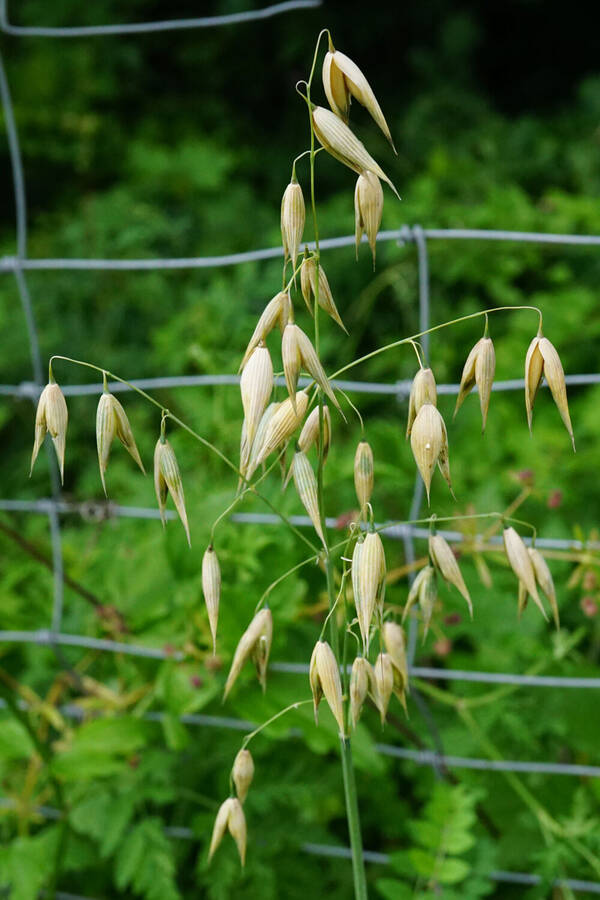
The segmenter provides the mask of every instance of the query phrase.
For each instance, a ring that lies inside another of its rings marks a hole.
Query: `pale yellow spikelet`
[[[286,384],[293,409],[296,410],[295,400],[298,380],[300,372],[301,362],[301,357],[298,340],[298,332],[301,330],[293,323],[289,321],[284,330],[282,340],[282,357],[283,367]]]
[[[359,174],[366,170],[372,172],[378,177],[387,183],[399,199],[401,199],[393,183],[346,124],[334,113],[322,107],[317,106],[312,109],[313,126],[318,140],[326,151],[340,162]]]
[[[453,491],[450,473],[449,460],[449,451],[447,431],[444,421],[440,414],[440,416],[442,431],[442,445],[438,459],[438,467],[447,484],[454,499],[456,499]]]
[[[527,351],[525,363],[525,400],[528,426],[530,431],[532,430],[532,414],[534,401],[543,376],[544,363],[542,355],[539,348],[540,336],[538,335],[531,342]]]
[[[370,664],[365,657],[355,657],[351,670],[349,689],[350,703],[350,711],[352,727],[356,729],[368,692],[372,677],[369,672],[371,668]]]
[[[319,419],[319,406],[315,407],[308,416],[300,433],[298,441],[298,446],[301,451],[305,453],[315,444],[318,449],[320,440]],[[326,461],[330,447],[331,441],[331,416],[329,408],[326,403],[322,405],[323,415],[323,461]]]
[[[465,583],[456,558],[452,550],[445,539],[438,533],[429,536],[429,554],[434,564],[446,582],[455,586],[466,601],[468,606],[471,618],[473,617],[473,611],[471,597]]]
[[[318,726],[318,708],[323,695],[323,691],[317,667],[317,656],[319,644],[318,641],[312,652],[309,667],[309,680],[313,701],[313,706],[315,722]]]
[[[242,867],[244,867],[245,863],[247,840],[247,826],[241,802],[238,798],[232,798],[232,802],[230,807],[228,821],[228,829],[236,844]]]
[[[310,340],[304,332],[296,325],[296,334],[303,368],[305,368],[335,407],[341,412],[339,404],[315,350]]]
[[[417,413],[410,432],[411,447],[416,463],[426,488],[427,497],[429,502],[431,481],[434,469],[439,460],[444,442],[444,425],[442,417],[436,407],[430,403],[424,403]]]
[[[186,534],[188,543],[191,547],[191,541],[181,477],[175,454],[169,441],[161,436],[157,442],[154,455],[154,476],[155,490],[162,522],[166,525],[165,512],[167,496],[170,493]]]
[[[144,474],[146,473],[136,444],[128,417],[122,405],[117,398],[113,398],[113,408],[117,424],[116,435],[119,440]]]
[[[242,481],[247,475],[248,464],[250,458],[251,446],[248,440],[247,425],[246,421],[244,418],[240,436],[240,454],[239,469],[241,477],[240,480],[240,486]]]
[[[221,573],[218,558],[213,546],[209,545],[204,553],[202,563],[202,586],[209,622],[213,643],[213,653],[216,652],[216,640],[221,588]]]
[[[68,412],[64,395],[56,382],[52,379],[43,390],[40,396],[36,412],[34,443],[31,461],[30,476],[46,433],[50,433],[59,465],[62,484],[64,480],[64,464],[68,418]]]
[[[378,177],[370,171],[365,171],[359,175],[356,185],[354,198],[355,214],[355,234],[356,256],[358,260],[358,251],[363,232],[365,232],[371,249],[373,261],[373,268],[375,268],[377,235],[381,224],[384,200],[382,187]]]
[[[538,594],[532,560],[522,539],[512,526],[507,526],[503,532],[503,537],[505,550],[508,561],[514,573],[534,600],[546,620],[547,616]]]
[[[301,423],[307,409],[309,398],[305,391],[298,391],[295,398],[295,412],[289,397],[279,404],[269,419],[265,427],[262,444],[257,456],[256,464],[260,465],[271,453],[288,440]]]
[[[317,297],[319,305],[344,331],[348,333],[344,325],[334,300],[332,292],[323,265],[319,264],[317,273],[317,266],[315,258],[305,253],[300,272],[301,276],[301,291],[309,312],[313,315],[312,299]]]
[[[402,692],[409,691],[408,664],[406,649],[406,642],[403,628],[398,623],[391,621],[386,621],[383,626],[382,631],[383,642],[386,650],[390,657],[395,670],[397,671],[401,680]]]
[[[575,451],[575,441],[568,406],[564,371],[558,354],[552,343],[547,338],[542,337],[539,342],[538,348],[543,360],[543,372],[560,415],[572,441],[573,450]]]
[[[252,755],[248,749],[242,748],[237,754],[235,758],[232,770],[232,778],[235,786],[238,799],[243,805],[254,776],[255,769]]]
[[[424,566],[416,575],[411,585],[410,586],[406,604],[404,608],[401,621],[404,622],[410,610],[418,600],[422,583],[430,577],[430,571],[433,571],[430,566]]]
[[[295,487],[301,501],[314,526],[316,532],[321,541],[326,544],[321,525],[319,509],[317,479],[306,455],[299,450],[294,456],[291,466]]]
[[[327,98],[332,110],[347,122],[350,104],[350,94],[366,108],[395,151],[390,131],[380,106],[370,85],[360,68],[347,56],[340,51],[336,51],[331,43],[324,60],[322,74],[324,87]]]
[[[392,660],[390,655],[384,652],[379,654],[374,664],[373,669],[376,688],[376,694],[377,704],[379,709],[382,727],[385,723],[389,704],[394,688],[394,676]]]
[[[419,588],[419,604],[423,618],[424,626],[423,642],[425,641],[428,631],[437,598],[437,581],[435,571],[432,566],[426,566],[426,574]]]
[[[495,372],[495,353],[492,340],[488,337],[482,337],[471,350],[464,365],[454,415],[455,416],[467,396],[474,386],[478,388],[482,418],[482,433],[485,429],[490,398]]]
[[[253,352],[243,369],[240,381],[240,387],[247,432],[247,440],[251,447],[259,422],[269,402],[273,388],[273,368],[270,354],[267,348],[262,342]]]
[[[354,460],[354,482],[356,494],[362,515],[371,498],[374,484],[374,465],[372,449],[367,441],[360,441],[357,447]]]
[[[288,292],[282,291],[273,297],[268,303],[260,317],[250,340],[239,368],[240,373],[241,372],[255,349],[267,336],[278,323],[282,332],[288,320],[291,307],[291,301]]]
[[[406,437],[410,436],[415,419],[422,406],[427,403],[437,406],[437,389],[434,374],[430,368],[420,368],[417,372],[412,383],[409,398],[409,404]]]
[[[229,693],[247,660],[251,658],[254,660],[261,685],[264,689],[267,665],[272,639],[272,615],[270,609],[261,609],[253,618],[248,627],[241,637],[234,654],[224,691],[224,700]]]
[[[522,581],[518,581],[518,586],[517,611],[519,622],[521,619],[522,615],[526,608],[528,600],[528,594],[527,589]]]
[[[353,594],[357,617],[359,626],[363,619],[362,607],[361,586],[360,570],[361,571],[360,561],[364,545],[364,536],[360,535],[354,547],[351,566],[351,573]]]
[[[325,641],[318,641],[316,647],[316,670],[322,691],[333,715],[337,722],[341,736],[345,734],[342,691],[339,668],[334,654],[329,644]]]
[[[384,548],[379,533],[372,532],[367,534],[362,545],[358,562],[358,585],[360,601],[360,608],[357,612],[365,653],[368,654],[371,622],[374,614],[377,601],[379,597],[386,571]]]
[[[281,230],[285,261],[291,258],[294,271],[296,267],[296,261],[305,223],[305,205],[302,190],[294,175],[291,182],[287,186],[284,192],[281,205]]]
[[[535,547],[528,547],[528,551],[533,567],[535,576],[537,583],[547,598],[550,605],[557,630],[560,628],[560,621],[555,588],[551,572],[543,555]]]
[[[234,798],[230,797],[225,800],[220,806],[214,823],[208,857],[210,861],[218,848],[228,827],[230,813]]]
[[[97,409],[96,420],[96,437],[99,467],[102,484],[105,495],[107,496],[107,492],[105,480],[105,475],[108,464],[111,446],[112,442],[116,435],[117,425],[116,416],[114,410],[114,396],[108,392],[104,392],[100,397]]]
[[[274,401],[268,405],[263,414],[257,428],[254,440],[251,447],[246,443],[247,450],[244,448],[247,455],[245,471],[241,471],[247,481],[250,479],[256,470],[259,464],[258,459],[263,446],[265,437],[269,423],[281,404]]]

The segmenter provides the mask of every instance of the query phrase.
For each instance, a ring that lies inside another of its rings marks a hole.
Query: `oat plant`
[[[535,395],[544,376],[575,448],[562,367],[554,346],[542,333],[542,311],[531,306],[503,307],[478,311],[377,348],[358,359],[343,362],[346,333],[344,310],[337,305],[321,258],[316,198],[316,167],[323,151],[357,175],[354,197],[357,256],[365,235],[374,261],[385,191],[390,190],[394,204],[400,199],[394,183],[353,132],[349,124],[352,99],[364,106],[394,148],[392,135],[373,90],[358,65],[334,46],[328,29],[318,37],[308,78],[295,86],[306,111],[308,146],[293,161],[281,205],[283,262],[281,286],[264,308],[242,358],[240,383],[243,414],[239,462],[232,461],[221,450],[151,397],[119,376],[89,362],[54,356],[49,363],[49,383],[41,395],[36,417],[32,467],[47,431],[51,435],[63,473],[68,414],[65,401],[53,374],[59,360],[101,372],[105,386],[97,410],[97,449],[103,489],[112,445],[117,436],[142,471],[143,466],[124,407],[109,393],[108,378],[123,382],[157,408],[158,435],[154,457],[154,481],[163,526],[169,496],[191,543],[182,476],[167,433],[178,426],[229,466],[234,480],[232,501],[215,521],[201,563],[203,588],[213,649],[217,646],[221,587],[217,526],[250,495],[266,504],[308,549],[307,558],[287,572],[281,572],[258,600],[242,630],[224,687],[226,698],[247,662],[253,661],[262,690],[266,689],[273,630],[277,627],[268,604],[270,591],[303,565],[319,562],[326,582],[330,610],[316,639],[309,666],[309,696],[278,712],[275,719],[311,702],[316,720],[323,698],[337,723],[356,900],[367,897],[351,737],[369,697],[384,722],[394,695],[406,710],[409,670],[403,621],[411,614],[421,623],[424,639],[435,617],[440,579],[455,588],[473,614],[471,596],[454,553],[437,527],[441,522],[490,518],[493,528],[502,526],[506,560],[516,576],[519,614],[530,597],[547,619],[543,595],[558,628],[559,616],[553,581],[547,562],[535,546],[535,528],[513,516],[514,509],[438,519],[433,513],[421,521],[431,529],[427,557],[419,567],[401,610],[386,603],[385,530],[374,527],[374,458],[361,415],[334,379],[377,355],[403,348],[416,355],[417,369],[411,390],[406,435],[430,502],[434,474],[438,469],[452,492],[448,432],[438,407],[435,376],[418,341],[421,336],[480,317],[484,334],[466,356],[456,412],[476,385],[485,429],[495,369],[495,352],[488,328],[492,315],[519,312],[534,316],[538,324],[525,360],[525,392],[527,419],[530,429]],[[336,432],[356,415],[362,428],[353,466],[358,512],[343,540],[332,544],[326,523],[323,489],[328,451]],[[245,737],[232,765],[229,793],[217,813],[208,853],[212,859],[227,831],[237,844],[242,866],[246,858],[248,826],[243,805],[255,773],[249,744],[273,719]],[[261,482],[279,477],[282,468],[284,484],[292,483],[314,528],[312,536],[295,527],[260,490]],[[328,375],[320,358],[320,338],[323,328],[336,331],[341,367]],[[271,353],[278,351],[287,396],[274,401],[275,371]],[[316,102],[318,64],[322,51],[322,88],[329,108]],[[312,223],[312,244],[303,245],[307,205]],[[465,551],[478,555],[482,548],[465,540]],[[531,546],[527,546],[519,532],[531,533]],[[299,389],[301,376],[308,384]]]

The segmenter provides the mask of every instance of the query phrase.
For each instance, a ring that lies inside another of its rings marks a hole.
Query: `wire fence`
[[[28,271],[131,271],[203,269],[238,265],[281,257],[280,247],[209,257],[121,259],[52,258],[38,259],[28,257],[25,179],[11,95],[3,61],[0,54],[0,91],[10,155],[15,204],[16,232],[16,255],[0,257],[0,271],[14,277],[28,334],[33,380],[16,385],[0,385],[0,395],[37,401],[44,384],[35,313],[26,277]],[[61,665],[69,666],[61,653],[64,646],[160,660],[184,658],[178,650],[62,632],[64,577],[60,516],[72,514],[94,521],[115,517],[157,519],[159,510],[94,501],[78,503],[62,499],[58,470],[50,446],[46,441],[51,481],[51,497],[36,500],[0,499],[0,511],[44,514],[48,519],[52,552],[53,592],[50,628],[31,631],[0,631],[0,642],[51,647]],[[455,240],[532,243],[542,245],[600,247],[600,236],[471,229],[438,229],[404,225],[398,229],[379,232],[378,241],[415,245],[417,255],[420,332],[431,326],[430,305],[428,241]],[[0,31],[12,36],[62,38],[127,35],[242,24],[293,11],[319,7],[322,0],[291,0],[256,10],[222,16],[115,25],[56,27],[26,27],[10,23],[7,0],[0,0]],[[431,711],[418,689],[411,693],[422,714],[436,750],[416,750],[383,743],[376,744],[377,753],[432,767],[441,778],[444,767],[578,777],[600,777],[599,766],[542,761],[477,759],[446,754]],[[410,620],[408,650],[410,676],[423,679],[511,685],[525,688],[585,690],[600,688],[600,678],[534,675],[435,668],[415,665],[417,626],[415,617]],[[225,374],[145,378],[131,383],[146,390],[186,387],[239,385],[239,376]],[[426,540],[430,532],[413,524],[379,523],[385,537],[403,542],[407,565],[415,563],[417,540]],[[403,380],[392,383],[338,380],[334,386],[349,392],[386,395],[407,399],[411,382]],[[180,717],[185,725],[248,731],[256,724],[232,717],[191,714]],[[538,537],[537,547],[564,550],[600,549],[600,543]],[[488,873],[492,881],[533,886],[543,881],[537,874],[496,871]],[[309,854],[350,859],[350,848],[305,843],[301,849]],[[279,518],[270,514],[238,513],[230,518],[241,524],[279,525]],[[600,895],[600,883],[558,878],[553,884]],[[423,499],[423,481],[416,475],[408,519],[418,519]],[[307,663],[273,662],[270,669],[292,675],[308,673]],[[98,394],[102,389],[101,383],[64,386],[64,395]],[[567,384],[574,386],[600,384],[600,373],[567,375]],[[320,241],[321,250],[354,246],[353,234]],[[524,388],[522,379],[495,382],[494,391],[511,391]],[[193,839],[197,836],[188,828],[167,828],[165,832],[175,839]],[[388,855],[365,850],[365,861],[385,865],[390,861]],[[62,713],[76,720],[85,717],[80,707],[70,703],[62,708]],[[459,531],[440,531],[449,541],[458,543],[466,539]],[[439,394],[457,394],[460,387],[456,384],[440,384]],[[35,811],[47,818],[57,818],[59,811],[43,806]],[[306,516],[294,516],[291,523],[303,527],[312,524]],[[154,711],[144,713],[148,720],[160,721],[165,713]],[[55,895],[66,900],[92,900],[63,892]],[[109,388],[115,392],[131,390],[126,384],[112,383]],[[467,540],[476,546],[484,538],[470,535]],[[336,518],[326,520],[329,528],[338,527]],[[500,543],[501,539],[492,535],[485,543]],[[429,334],[421,339],[427,355]],[[10,801],[0,799],[0,806],[10,805]]]

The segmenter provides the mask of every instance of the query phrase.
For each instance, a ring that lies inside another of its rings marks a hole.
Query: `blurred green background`
[[[600,234],[600,85],[595,28],[557,2],[430,0],[402,5],[333,4],[234,27],[135,36],[53,40],[2,36],[2,51],[12,92],[25,169],[31,257],[181,257],[220,254],[278,245],[280,200],[294,156],[308,146],[306,111],[293,86],[309,72],[316,35],[323,26],[367,74],[387,117],[399,153],[396,159],[362,107],[353,106],[352,124],[404,197],[401,204],[387,191],[382,223]],[[170,435],[180,462],[192,535],[191,553],[179,524],[109,518],[62,517],[65,571],[77,588],[66,586],[63,631],[186,650],[186,662],[147,660],[64,647],[62,664],[49,648],[0,644],[0,682],[34,708],[30,720],[52,757],[41,767],[21,722],[3,712],[0,725],[0,882],[19,900],[37,897],[61,857],[59,888],[92,897],[291,898],[352,896],[350,864],[301,853],[303,843],[347,844],[335,725],[325,709],[318,730],[305,707],[251,744],[258,771],[246,805],[250,854],[243,874],[228,839],[209,870],[206,843],[242,734],[226,729],[180,725],[179,715],[199,712],[259,721],[310,693],[304,676],[272,673],[265,697],[248,671],[224,707],[220,695],[231,654],[265,587],[306,555],[301,543],[287,530],[224,523],[217,534],[223,581],[218,658],[211,658],[199,567],[213,518],[232,500],[235,481],[219,460],[174,428]],[[365,847],[392,856],[394,868],[368,867],[373,897],[570,897],[569,890],[548,886],[558,876],[599,880],[598,781],[554,776],[510,776],[457,769],[438,782],[431,768],[379,755],[376,742],[426,749],[434,745],[423,710],[409,698],[407,721],[397,701],[383,735],[375,710],[367,709],[355,740]],[[88,360],[127,377],[235,372],[257,317],[280,285],[280,261],[225,268],[163,272],[34,272],[27,275],[45,359],[55,353]],[[530,439],[521,392],[493,394],[486,433],[482,438],[477,397],[470,397],[452,424],[453,397],[438,403],[448,425],[456,505],[439,476],[434,477],[431,510],[441,516],[504,509],[526,489],[518,516],[534,523],[542,537],[593,538],[598,506],[598,386],[569,390],[578,453],[574,455],[548,391],[539,394]],[[417,664],[507,672],[597,676],[599,650],[597,556],[550,555],[563,627],[556,635],[533,607],[517,620],[516,583],[497,552],[461,562],[476,608],[472,624],[457,593],[443,588],[432,631],[417,653]],[[596,248],[430,241],[432,322],[499,305],[537,304],[568,373],[598,371],[600,257]],[[491,692],[484,685],[438,683],[452,697],[483,698],[468,722],[440,699],[427,699],[445,750],[453,755],[596,764],[599,756],[595,692],[539,689]],[[380,345],[418,330],[416,247],[380,243],[375,274],[367,246],[326,251],[322,259],[349,337],[328,322],[322,326],[322,357],[329,372]],[[44,515],[0,514],[1,628],[30,630],[49,627],[52,598],[48,525]],[[407,519],[414,478],[414,461],[404,437],[406,401],[356,394],[375,457],[375,518]],[[72,0],[10,4],[10,21],[25,25],[105,24],[238,11],[247,4],[101,0],[85,6]],[[324,577],[312,566],[287,579],[271,596],[275,625],[272,660],[307,662],[324,614]],[[30,399],[0,398],[3,498],[36,499],[51,493],[45,453],[28,480],[34,414]],[[157,392],[158,400],[236,460],[241,422],[239,391],[231,386]],[[71,397],[64,499],[102,501],[94,437],[95,397]],[[26,329],[13,276],[0,278],[0,383],[32,380]],[[352,233],[354,176],[321,153],[316,166],[321,238]],[[352,468],[359,427],[334,415],[332,449],[326,469],[327,514],[341,517],[355,509]],[[493,316],[498,379],[522,377],[525,352],[538,323],[531,312]],[[482,332],[477,320],[431,336],[430,361],[439,383],[458,381],[467,353]],[[115,445],[106,479],[112,501],[154,507],[153,485]],[[413,353],[399,348],[353,371],[358,379],[391,382],[414,375]],[[121,394],[148,469],[159,424],[155,410],[132,394]],[[0,235],[2,253],[15,253],[14,209],[7,142],[0,143],[4,183]],[[389,540],[385,550],[392,577],[385,600],[401,607],[407,593],[402,544]],[[56,805],[55,778],[73,811],[66,852],[58,849],[58,826],[35,811]],[[263,489],[288,515],[303,511],[292,489],[283,494],[275,473]],[[535,872],[543,878],[539,886],[513,886],[488,879],[491,870]],[[64,363],[54,369],[61,385],[97,380]],[[89,719],[80,727],[56,708],[75,701]],[[164,826],[192,828],[195,840],[173,840]],[[428,890],[431,857],[444,862]],[[546,812],[560,824],[560,834],[543,825]],[[307,312],[298,305],[298,324],[309,330]],[[161,722],[141,718],[153,710],[167,713]],[[306,195],[308,169],[298,169]],[[245,511],[265,511],[256,500]]]

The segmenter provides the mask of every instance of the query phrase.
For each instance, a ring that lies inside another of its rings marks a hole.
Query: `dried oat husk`
[[[357,609],[358,618],[365,654],[369,653],[370,628],[376,605],[382,588],[386,570],[384,549],[379,533],[371,532],[366,535],[357,558],[357,571],[359,598]],[[355,563],[353,555],[353,567]]]
[[[294,271],[296,267],[296,261],[305,223],[305,205],[302,190],[294,174],[291,181],[287,186],[282,197],[281,210],[281,230],[285,261],[291,258]]]
[[[471,618],[473,617],[473,611],[471,597],[465,583],[456,558],[452,550],[445,539],[439,534],[434,534],[429,536],[429,554],[434,564],[446,582],[455,586],[466,601],[468,606]]]
[[[313,445],[319,446],[320,437],[319,420],[319,407],[315,406],[308,416],[300,433],[298,441],[298,447],[303,453],[307,453]],[[331,442],[331,417],[329,408],[326,403],[322,405],[323,415],[323,462],[326,462]]]
[[[401,688],[402,692],[409,692],[408,663],[406,652],[406,642],[403,628],[398,623],[391,621],[387,621],[383,624],[382,633],[383,641],[385,648],[391,659],[395,670],[397,670],[401,683]]]
[[[245,479],[249,480],[256,470],[259,464],[258,459],[264,444],[264,440],[269,423],[281,404],[274,401],[268,405],[261,418],[251,448],[246,441],[244,450],[247,454],[244,470],[240,465],[240,470]]]
[[[330,286],[323,266],[319,262],[317,278],[317,265],[314,256],[310,256],[305,252],[300,271],[301,281],[301,291],[309,312],[314,315],[311,300],[318,297],[318,305],[348,334],[334,300]]]
[[[527,548],[532,564],[537,583],[547,598],[550,605],[557,631],[560,627],[559,613],[557,603],[556,592],[551,572],[543,555],[534,547]]]
[[[184,492],[179,468],[174,451],[168,440],[161,436],[157,442],[154,455],[154,482],[160,515],[164,527],[166,523],[165,513],[167,496],[170,493],[186,534],[188,543],[191,547],[191,540],[185,504]]]
[[[61,483],[64,483],[64,464],[68,418],[68,412],[64,396],[58,384],[51,378],[50,382],[45,387],[40,396],[36,412],[34,442],[30,470],[30,476],[47,431],[52,439],[60,469]]]
[[[385,723],[389,703],[394,689],[394,676],[392,660],[388,653],[380,653],[375,662],[373,668],[376,690],[377,703],[380,715],[382,727]]]
[[[230,797],[225,800],[221,805],[218,810],[213,829],[209,851],[209,862],[218,848],[227,829],[229,820],[230,811],[234,798]]]
[[[403,623],[409,611],[416,602],[418,602],[421,610],[424,624],[424,641],[426,637],[437,597],[437,587],[435,570],[432,565],[427,565],[417,574],[410,588],[406,604],[403,611],[402,620]]]
[[[237,753],[235,758],[232,770],[232,777],[240,803],[244,803],[254,776],[255,769],[252,755],[248,749],[244,748]]]
[[[420,368],[417,372],[412,383],[409,398],[409,404],[406,437],[410,436],[415,419],[423,404],[430,404],[437,407],[437,392],[435,379],[431,368]]]
[[[298,332],[301,330],[292,322],[288,322],[284,330],[282,340],[282,360],[285,379],[288,392],[294,411],[296,411],[295,400],[299,375],[301,367],[301,357],[298,340]]]
[[[222,804],[218,811],[213,830],[209,852],[209,862],[213,856],[221,842],[226,830],[230,832],[236,843],[242,867],[245,865],[247,834],[246,822],[241,803],[238,798],[229,797]]]
[[[357,447],[354,460],[354,482],[356,494],[362,515],[371,498],[374,484],[374,465],[372,449],[367,441],[360,441]]]
[[[241,372],[255,349],[262,341],[266,341],[267,334],[278,324],[282,333],[290,317],[291,307],[291,300],[288,292],[282,291],[273,297],[268,303],[260,317],[246,350],[238,371]]]
[[[469,353],[463,369],[454,415],[455,416],[467,396],[475,385],[477,385],[479,395],[482,418],[482,432],[485,431],[490,398],[495,371],[495,353],[492,340],[488,337],[482,337],[475,345]]]
[[[532,560],[522,539],[512,526],[504,528],[503,537],[505,550],[508,561],[514,573],[525,588],[527,593],[531,595],[546,620],[547,615],[538,594]]]
[[[358,251],[363,232],[365,232],[371,249],[374,269],[376,260],[376,246],[377,236],[381,223],[384,202],[383,191],[378,177],[370,171],[365,171],[359,175],[356,183],[354,199],[355,215],[355,234],[356,256],[358,260]]]
[[[244,411],[244,420],[246,424],[247,440],[251,447],[259,422],[269,402],[273,388],[273,366],[268,348],[261,342],[252,353],[243,369],[240,381],[241,398]]]
[[[313,706],[315,722],[318,726],[318,708],[323,695],[323,691],[318,672],[317,663],[317,656],[319,643],[318,641],[312,652],[309,667],[309,680],[313,701]]]
[[[388,184],[399,199],[401,199],[393,183],[346,124],[334,113],[322,107],[317,106],[312,109],[312,117],[315,134],[320,143],[329,154],[343,164],[359,174],[365,171],[370,171]]]
[[[338,725],[341,736],[345,734],[343,703],[339,668],[334,654],[329,644],[325,641],[317,641],[314,653],[314,664],[319,687],[323,694]],[[313,689],[313,699],[316,694]]]
[[[366,108],[393,148],[396,152],[387,123],[375,95],[366,78],[357,65],[347,56],[334,48],[330,40],[329,50],[324,59],[322,73],[323,85],[331,109],[346,123],[348,122],[351,98],[354,97],[360,104]]]
[[[265,427],[260,450],[257,451],[256,463],[257,467],[274,451],[288,440],[301,423],[307,409],[309,398],[305,391],[298,391],[295,397],[295,410],[289,397],[279,404],[269,419]]]
[[[259,680],[264,692],[266,681],[266,673],[272,638],[272,615],[270,609],[261,609],[254,617],[240,639],[235,652],[227,679],[224,691],[224,700],[229,693],[247,660],[252,658],[255,663]]]
[[[216,640],[221,588],[221,575],[219,561],[216,553],[211,543],[204,553],[202,563],[202,588],[208,615],[213,644],[213,653],[216,653]]]
[[[292,461],[291,468],[297,493],[313,525],[318,536],[325,546],[326,544],[321,524],[318,496],[317,480],[307,456],[303,452],[297,451]]]
[[[555,348],[549,340],[539,334],[532,341],[527,352],[525,366],[525,396],[528,426],[531,432],[533,407],[537,391],[544,375],[558,410],[571,439],[574,451],[575,447],[574,436],[568,406],[564,371],[559,356]]]
[[[354,660],[351,671],[349,688],[350,702],[350,711],[352,727],[356,729],[366,699],[368,694],[370,684],[374,678],[370,664],[366,658],[357,656]]]
[[[310,340],[304,332],[296,325],[296,337],[301,360],[302,367],[309,373],[320,388],[337,409],[341,412],[339,404],[315,350]]]
[[[425,485],[429,504],[431,482],[434,469],[440,458],[445,442],[447,448],[447,437],[445,437],[445,426],[441,415],[435,406],[429,402],[422,405],[415,417],[410,434],[411,448],[418,468]]]

